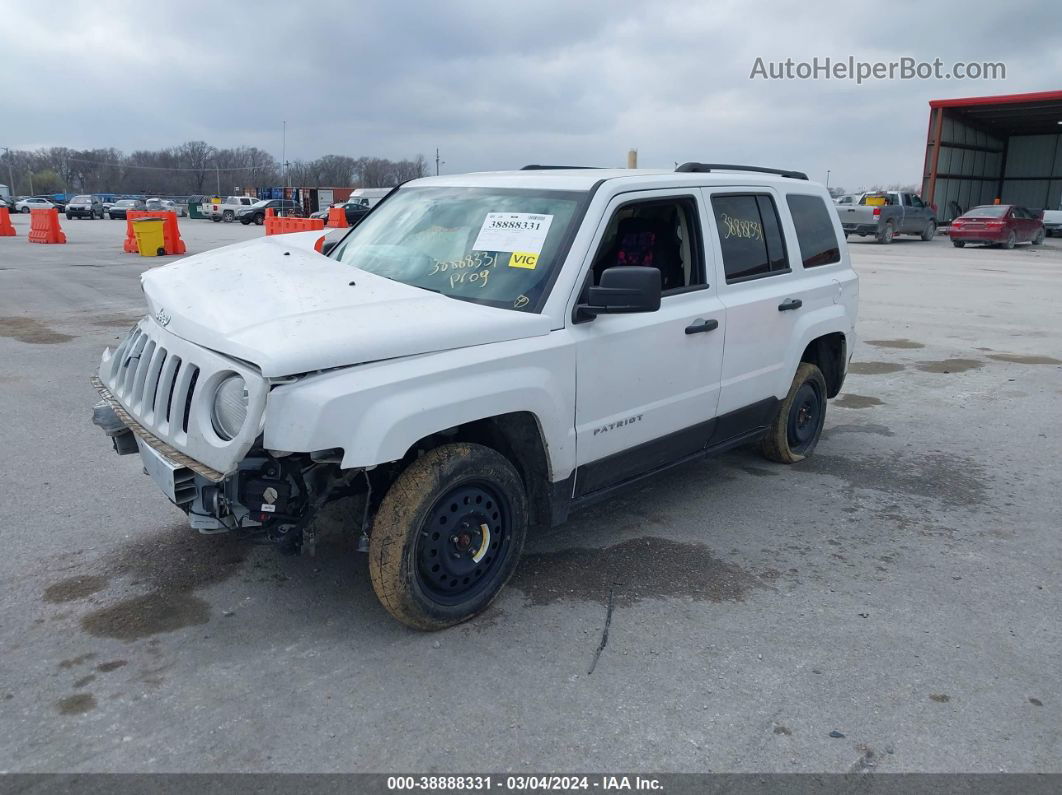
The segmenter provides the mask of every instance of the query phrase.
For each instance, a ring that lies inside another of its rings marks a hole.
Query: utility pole
[[[439,149],[437,146],[435,155],[436,175],[437,177],[440,173],[440,154]]]
[[[286,158],[286,119],[282,123],[282,162],[284,170],[283,180],[285,185],[288,185],[288,164]]]
[[[825,186],[828,190],[829,188],[830,176],[830,170],[828,169],[826,173],[826,182]]]
[[[218,161],[216,159],[215,163],[216,175],[216,188],[217,192],[216,195],[220,197],[221,196],[220,189],[220,174]]]
[[[637,149],[629,149],[627,156],[627,169],[637,169]]]

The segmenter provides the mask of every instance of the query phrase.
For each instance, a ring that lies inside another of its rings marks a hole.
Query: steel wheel
[[[790,449],[800,455],[817,436],[823,419],[823,396],[819,394],[817,387],[812,381],[806,381],[800,386],[790,407],[787,423],[787,438]]]
[[[416,551],[418,582],[425,592],[435,602],[445,605],[459,604],[492,587],[509,544],[508,526],[510,517],[508,502],[487,483],[475,482],[457,487],[440,498],[426,519],[418,539]]]
[[[827,401],[827,386],[824,376],[816,365],[803,361],[798,367],[789,391],[761,442],[761,452],[770,460],[787,464],[799,462],[812,453],[818,443],[824,423]]]
[[[528,524],[527,498],[521,478],[513,464],[496,450],[473,443],[451,443],[427,451],[409,465],[391,485],[376,511],[369,539],[369,571],[373,587],[383,606],[392,616],[408,626],[423,630],[438,630],[465,621],[485,609],[512,575],[518,561]]]

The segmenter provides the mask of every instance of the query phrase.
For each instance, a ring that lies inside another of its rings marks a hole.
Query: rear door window
[[[715,194],[711,198],[727,284],[786,272],[790,270],[779,218],[773,199],[769,194],[748,193],[744,194]]]

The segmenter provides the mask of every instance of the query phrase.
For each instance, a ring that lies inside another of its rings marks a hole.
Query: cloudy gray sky
[[[1062,89],[1062,27],[1055,2],[991,2],[707,3],[559,1],[414,3],[312,2],[122,3],[87,4],[5,3],[0,36],[4,78],[0,83],[0,147],[35,148],[42,146],[157,148],[199,138],[219,146],[251,144],[281,155],[281,122],[288,120],[287,157],[309,159],[328,153],[399,158],[441,149],[445,172],[506,168],[532,161],[623,166],[627,148],[638,148],[641,165],[665,167],[688,160],[756,163],[807,170],[816,178],[845,186],[920,179],[929,99]],[[905,56],[927,61],[1004,61],[1006,80],[767,81],[748,77],[756,60],[809,60],[813,57],[887,62]]]

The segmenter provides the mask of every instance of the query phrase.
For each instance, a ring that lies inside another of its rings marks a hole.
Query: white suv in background
[[[121,453],[139,453],[146,471],[202,532],[229,531],[283,546],[313,550],[319,510],[332,499],[355,497],[345,525],[365,549],[375,592],[392,616],[412,627],[436,630],[465,620],[487,607],[516,567],[528,528],[562,523],[571,511],[625,489],[645,476],[755,440],[770,460],[792,464],[812,453],[821,433],[828,399],[839,394],[853,347],[858,288],[838,219],[827,191],[798,172],[690,162],[674,171],[545,168],[420,179],[402,185],[338,242],[315,251],[320,232],[274,236],[211,251],[142,275],[149,313],[115,349],[104,352],[96,384],[103,399],[93,416]]]

